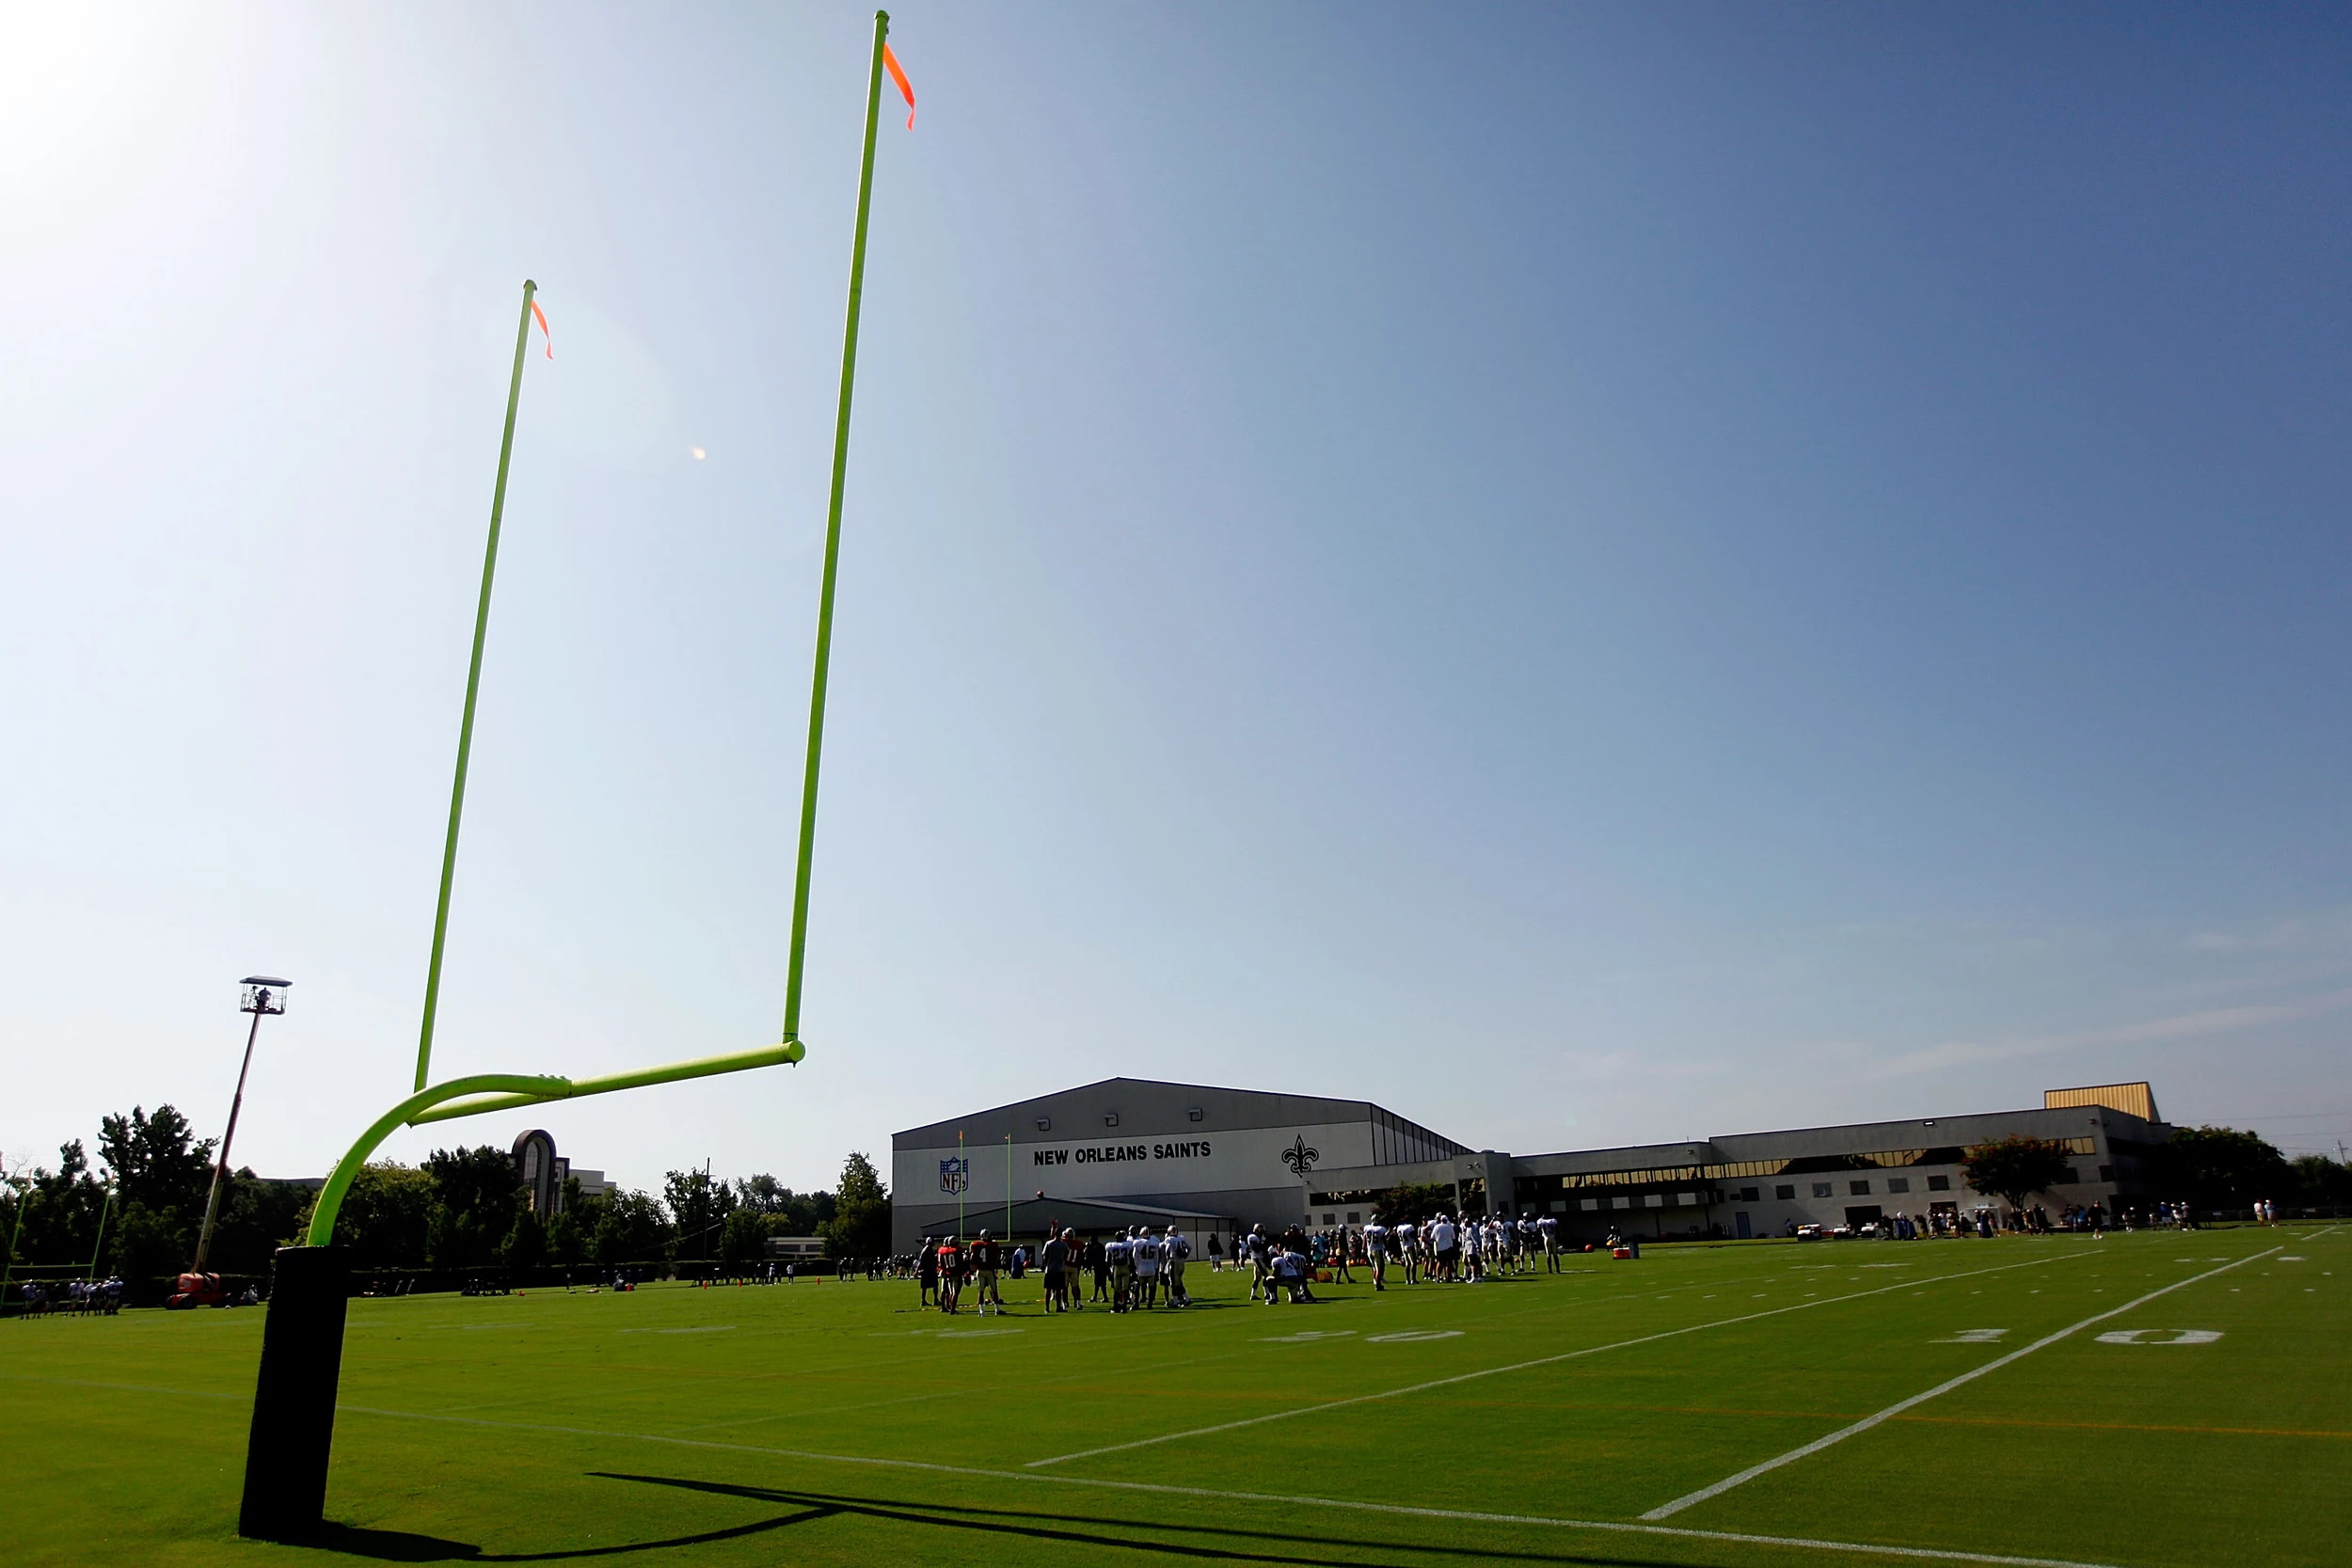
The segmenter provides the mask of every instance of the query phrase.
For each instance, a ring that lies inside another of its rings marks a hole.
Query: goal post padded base
[[[314,1536],[322,1527],[348,1296],[348,1262],[342,1247],[282,1247],[276,1253],[254,1402],[238,1531],[246,1538],[294,1543]]]

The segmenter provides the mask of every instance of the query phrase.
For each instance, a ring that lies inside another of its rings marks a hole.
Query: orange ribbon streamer
[[[914,123],[915,97],[910,82],[889,43],[885,40],[882,51],[883,64],[908,105],[910,111],[907,127],[911,132]]]
[[[546,316],[534,299],[531,307],[532,314],[540,327],[547,341],[546,356],[551,360],[552,356],[551,336]]]

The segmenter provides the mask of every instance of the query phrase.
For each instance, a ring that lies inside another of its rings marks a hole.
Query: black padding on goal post
[[[245,1537],[280,1542],[299,1541],[317,1534],[322,1525],[347,1305],[348,1266],[341,1247],[282,1247],[276,1253],[248,1444],[239,1530]]]

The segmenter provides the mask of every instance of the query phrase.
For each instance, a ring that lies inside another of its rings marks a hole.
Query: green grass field
[[[0,1323],[8,1465],[0,1550],[11,1564],[615,1559],[697,1563],[1126,1562],[1161,1557],[1266,1564],[1740,1564],[2025,1560],[2073,1563],[2340,1565],[2352,1560],[2352,1227],[2072,1238],[1652,1248],[1638,1263],[1576,1257],[1568,1272],[1462,1287],[1330,1287],[1320,1306],[1251,1306],[1237,1276],[1192,1268],[1199,1307],[1178,1314],[1039,1316],[1035,1279],[1014,1287],[1008,1317],[918,1313],[913,1285],[854,1283],[353,1303],[328,1508],[339,1528],[320,1549],[248,1544],[232,1534],[262,1315],[249,1310]],[[1854,1433],[1645,1525],[1641,1517],[2073,1328],[2076,1331]],[[2195,1343],[2105,1342],[2131,1329],[2217,1333]]]

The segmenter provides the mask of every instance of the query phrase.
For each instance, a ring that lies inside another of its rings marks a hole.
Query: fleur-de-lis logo
[[[1280,1159],[1295,1174],[1302,1178],[1311,1171],[1314,1164],[1320,1157],[1319,1150],[1306,1144],[1302,1135],[1295,1135],[1294,1145],[1281,1151]]]

